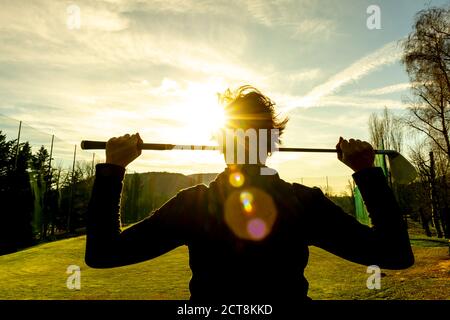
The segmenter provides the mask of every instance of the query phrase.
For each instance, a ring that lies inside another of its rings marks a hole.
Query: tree
[[[420,150],[413,150],[413,156],[419,169],[431,185],[433,215],[437,224],[441,223],[437,217],[441,216],[442,223],[445,234],[449,237],[450,223],[450,215],[447,196],[447,170],[450,157],[450,140],[449,136],[450,114],[450,6],[443,7],[432,7],[418,12],[411,32],[408,37],[403,43],[404,50],[402,60],[410,79],[412,95],[409,99],[408,115],[405,120],[409,127],[426,137],[427,153],[432,151],[435,161],[429,163],[427,172],[425,164],[428,162],[420,154]],[[441,234],[440,227],[436,225],[439,236]]]
[[[0,220],[3,227],[0,231],[0,254],[4,254],[16,251],[18,249],[31,245],[33,241],[33,236],[31,224],[33,209],[33,197],[30,184],[28,171],[31,158],[31,148],[28,142],[17,145],[17,140],[6,141],[6,136],[0,133],[0,150],[2,151],[0,157],[0,202],[2,206],[0,213]],[[17,164],[16,161],[16,153],[17,155]]]
[[[92,175],[91,164],[84,161],[77,161],[75,164],[75,169],[73,172],[71,167],[63,172],[57,173],[53,176],[60,176],[58,186],[60,196],[59,201],[59,207],[58,216],[56,220],[57,226],[59,229],[63,228],[72,233],[76,232],[76,229],[83,228],[85,225],[85,214],[87,210],[94,178]]]
[[[135,172],[134,174],[128,175],[124,182],[124,186],[122,194],[121,203],[121,214],[123,224],[133,223],[139,221],[139,216],[140,208],[139,203],[141,184],[141,179],[140,174]]]
[[[434,7],[418,12],[413,29],[403,44],[404,49],[402,60],[410,79],[412,92],[412,96],[410,100],[409,115],[406,119],[407,124],[411,127],[425,135],[436,144],[436,146],[450,158],[450,142],[449,135],[450,111],[450,7],[440,8]]]
[[[31,169],[32,169],[30,181],[32,185],[34,197],[34,211],[33,224],[36,236],[41,239],[45,239],[47,235],[47,228],[49,221],[50,212],[49,211],[47,198],[48,192],[51,186],[50,177],[49,159],[50,157],[47,149],[43,146],[31,157]]]
[[[403,127],[400,118],[396,117],[385,107],[380,118],[376,113],[372,113],[369,119],[369,129],[370,141],[374,148],[383,149],[394,150],[400,153],[403,147]],[[399,195],[401,186],[391,179],[390,172],[386,172],[388,182],[396,195],[398,200],[400,199]],[[384,167],[386,163],[386,157],[383,155],[377,155],[376,161],[382,162]]]
[[[418,214],[427,233],[428,223],[432,224],[436,230],[437,237],[442,237],[444,230],[444,234],[448,239],[449,235],[449,216],[447,175],[448,169],[448,157],[431,141],[423,140],[416,142],[416,145],[410,148],[410,155],[411,161],[417,169],[419,179],[415,182],[421,187],[412,189],[414,196]]]
[[[31,158],[31,148],[28,142],[20,143],[16,169],[11,174],[13,180],[10,182],[12,194],[10,195],[11,211],[14,214],[12,230],[17,248],[27,247],[33,243],[32,225],[31,225],[33,210],[33,198],[29,178],[29,166]]]
[[[6,135],[1,133],[3,132],[0,129],[0,178],[6,177],[6,176],[11,169],[12,161],[12,157],[14,145],[13,146],[14,141],[7,141],[6,139]],[[1,185],[0,183],[0,188],[1,188],[7,185],[2,183]]]
[[[383,149],[394,150],[398,152],[402,152],[403,142],[403,128],[400,119],[396,117],[390,112],[386,105],[380,118],[377,113],[372,113],[369,119],[369,129],[370,141],[374,148]],[[398,193],[399,185],[392,181],[390,174],[390,172],[387,172],[389,185],[393,188],[398,200],[399,200]],[[378,155],[378,160],[379,160],[386,164],[386,157],[383,155]]]
[[[374,148],[381,148],[393,150],[400,152],[402,151],[403,141],[403,131],[402,126],[400,120],[392,115],[389,111],[387,107],[385,107],[382,115],[380,118],[376,113],[372,113],[369,119],[369,127],[370,141]]]
[[[32,169],[36,170],[37,171],[43,171],[44,173],[48,170],[47,166],[49,159],[49,154],[47,150],[44,146],[41,146],[39,150],[32,156],[31,163]]]

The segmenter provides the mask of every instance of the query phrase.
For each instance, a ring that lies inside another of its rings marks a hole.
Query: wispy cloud
[[[301,82],[314,80],[322,76],[323,72],[321,69],[317,68],[312,68],[314,69],[311,69],[300,71],[296,73],[292,73],[288,75],[287,76],[288,80],[294,82]]]
[[[311,116],[300,114],[295,114],[295,119],[300,119],[304,124],[305,122],[325,125],[331,127],[340,127],[344,128],[354,126],[359,126],[363,124],[367,123],[367,114],[360,114],[356,115],[356,117],[354,113],[350,114],[340,115],[333,118],[328,118],[321,116]],[[330,136],[329,132],[326,136]]]
[[[359,92],[358,95],[365,96],[377,96],[389,94],[399,92],[405,91],[411,88],[411,83],[407,82],[409,83],[401,83],[387,86],[383,87]]]
[[[332,20],[328,19],[314,18],[312,19],[306,19],[302,21],[292,24],[294,30],[291,36],[294,38],[299,38],[303,40],[308,39],[312,37],[317,37],[319,34],[321,39],[328,39],[335,31],[336,27],[336,23]]]
[[[269,28],[280,28],[289,33],[291,38],[298,38],[304,40],[309,40],[313,38],[317,39],[327,39],[337,31],[336,21],[328,18],[326,18],[316,12],[317,8],[316,3],[309,0],[300,2],[296,1],[278,1],[256,0],[245,1],[248,12],[253,20]],[[328,9],[332,10],[331,5]]]
[[[354,96],[350,96],[346,95],[344,96],[334,95],[324,97],[314,106],[319,106],[326,107],[324,106],[335,107],[357,107],[360,109],[382,109],[385,107],[397,109],[402,109],[407,106],[400,101],[393,99],[385,99],[365,97]]]
[[[291,105],[290,105],[283,109],[284,113],[298,107],[310,107],[318,104],[321,99],[338,91],[342,87],[353,81],[355,81],[384,66],[397,62],[400,58],[401,52],[396,41],[389,43],[372,53],[358,60],[350,65],[350,66],[339,72],[330,78],[324,83],[317,86],[306,95]]]

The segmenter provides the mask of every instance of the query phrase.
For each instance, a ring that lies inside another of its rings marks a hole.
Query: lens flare
[[[240,199],[242,203],[247,202],[245,201],[251,202],[253,201],[253,197],[252,193],[251,193],[248,191],[244,191],[240,193]]]
[[[266,224],[262,219],[258,218],[254,218],[254,219],[249,220],[247,224],[247,231],[251,238],[255,239],[253,240],[258,240],[262,239],[266,236],[267,230]]]
[[[244,209],[244,213],[249,214],[251,215],[253,210],[252,201],[253,203],[253,196],[250,192],[246,191],[242,191],[240,195],[240,200],[242,204]]]
[[[236,237],[246,240],[257,241],[261,241],[270,234],[277,218],[277,210],[274,202],[272,198],[267,192],[255,187],[249,187],[244,190],[236,190],[231,193],[225,202],[224,211],[224,219],[227,225]]]
[[[244,176],[242,173],[238,172],[233,172],[235,173],[231,173],[229,177],[229,182],[233,187],[238,188],[242,186],[244,184],[245,180]]]

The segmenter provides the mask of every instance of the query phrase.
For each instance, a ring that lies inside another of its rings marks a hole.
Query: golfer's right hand
[[[124,168],[141,154],[142,150],[141,150],[140,146],[143,142],[138,133],[131,135],[127,134],[123,136],[119,137],[114,137],[108,140],[106,146],[106,163],[118,165],[124,167]]]

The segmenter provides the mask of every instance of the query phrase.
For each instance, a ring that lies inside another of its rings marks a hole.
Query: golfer
[[[386,181],[381,168],[374,166],[374,152],[372,146],[364,141],[340,138],[336,146],[340,160],[354,171],[353,178],[360,190],[371,219],[372,228],[360,223],[327,198],[319,188],[286,182],[265,166],[266,157],[273,151],[273,130],[278,144],[288,119],[278,119],[273,101],[251,86],[244,86],[234,91],[227,91],[223,97],[229,130],[244,130],[264,134],[247,135],[244,143],[219,141],[225,155],[226,167],[209,186],[201,184],[181,191],[145,219],[122,231],[120,221],[120,199],[126,166],[141,154],[140,145],[142,141],[138,133],[109,139],[106,148],[106,163],[98,164],[87,216],[87,236],[85,260],[88,266],[95,268],[111,268],[142,262],[159,256],[183,245],[188,246],[192,276],[189,286],[192,300],[197,301],[257,301],[275,299],[308,300],[308,283],[303,273],[308,261],[308,246],[319,247],[347,260],[364,265],[374,265],[387,269],[403,269],[413,265],[414,259],[405,224],[394,196]],[[252,154],[256,135],[257,154]],[[153,281],[150,275],[142,281]]]

